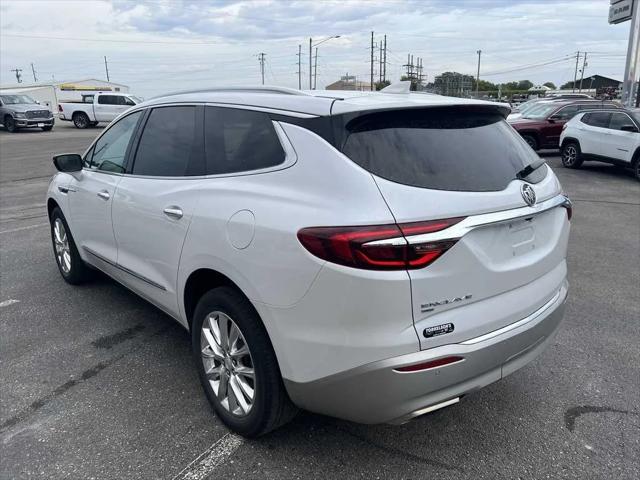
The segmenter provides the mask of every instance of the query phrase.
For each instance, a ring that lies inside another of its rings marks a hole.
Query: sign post
[[[636,104],[636,98],[638,94],[638,86],[640,71],[640,0],[611,0],[609,15],[609,24],[616,24],[631,20],[625,71],[623,83],[622,104],[628,108],[633,108]]]

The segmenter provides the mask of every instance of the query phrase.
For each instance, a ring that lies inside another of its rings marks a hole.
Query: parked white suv
[[[298,407],[362,423],[399,423],[458,401],[461,396],[500,379],[530,362],[549,345],[562,319],[567,291],[566,256],[571,208],[555,175],[504,120],[510,109],[502,104],[430,95],[269,89],[223,89],[169,95],[139,104],[111,124],[82,156],[72,153],[53,157],[59,173],[51,180],[47,200],[55,256],[62,277],[72,285],[85,280],[93,268],[101,270],[171,315],[192,333],[193,351],[205,391],[220,418],[233,430],[247,436],[261,435],[290,419]]]
[[[585,160],[594,160],[632,168],[637,179],[640,180],[640,110],[611,110],[583,113],[577,115],[563,126],[560,142],[563,166],[570,168],[579,168]]]

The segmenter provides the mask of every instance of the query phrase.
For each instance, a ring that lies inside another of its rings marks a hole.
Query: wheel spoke
[[[224,372],[220,377],[220,382],[219,380],[217,395],[218,399],[222,402],[227,399],[228,393],[228,377]]]
[[[255,374],[254,369],[249,367],[244,366],[240,366],[236,367],[235,372],[237,375],[248,378],[253,379],[255,379]]]
[[[235,399],[243,414],[247,412],[250,408],[248,403],[240,386],[237,378],[235,375],[231,375],[230,381],[231,391]]]
[[[248,400],[252,401],[254,397],[254,388],[250,386],[248,382],[238,374],[235,377],[238,385]]]
[[[203,328],[202,332],[205,338],[207,345],[202,350],[203,356],[215,358],[221,361],[224,360],[224,355],[220,347],[216,341],[210,329]],[[209,349],[210,353],[205,351]]]
[[[231,357],[236,358],[243,357],[241,356],[249,355],[249,350],[246,344],[244,344],[237,350],[233,350],[229,353]]]
[[[229,351],[229,323],[226,315],[219,315],[217,321],[219,329],[220,335],[220,345],[224,351]]]

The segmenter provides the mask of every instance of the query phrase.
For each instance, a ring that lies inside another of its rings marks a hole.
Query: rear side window
[[[205,148],[207,160],[207,174],[228,174],[262,169],[277,166],[285,161],[285,153],[276,132],[272,121],[267,113],[247,110],[215,107],[205,107]]]
[[[342,152],[353,161],[373,174],[401,184],[432,189],[460,191],[502,191],[524,167],[539,158],[515,131],[508,125],[500,114],[488,111],[453,108],[430,108],[369,113],[349,120],[343,128]]]
[[[609,123],[609,119],[612,113],[602,112],[593,112],[585,114],[582,118],[582,122],[586,124],[591,126],[603,128],[607,128]]]
[[[634,123],[629,116],[624,113],[613,113],[611,116],[609,126],[608,128],[615,130],[622,130],[623,127],[635,127]]]
[[[118,104],[118,98],[117,96],[109,95],[100,95],[98,98],[98,104],[114,105]]]
[[[198,144],[196,110],[196,106],[178,106],[174,107],[162,107],[153,109],[149,116],[139,142],[133,166],[132,173],[138,175],[175,177],[180,176],[199,175],[203,174],[203,170],[200,166],[200,150]]]

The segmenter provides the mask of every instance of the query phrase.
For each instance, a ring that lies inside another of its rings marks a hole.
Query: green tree
[[[550,82],[545,82],[543,85],[555,90],[557,88],[555,84],[554,83],[549,81]]]
[[[381,90],[387,86],[388,86],[392,83],[388,80],[384,80],[386,81],[376,82],[375,83],[375,88],[377,91]]]

